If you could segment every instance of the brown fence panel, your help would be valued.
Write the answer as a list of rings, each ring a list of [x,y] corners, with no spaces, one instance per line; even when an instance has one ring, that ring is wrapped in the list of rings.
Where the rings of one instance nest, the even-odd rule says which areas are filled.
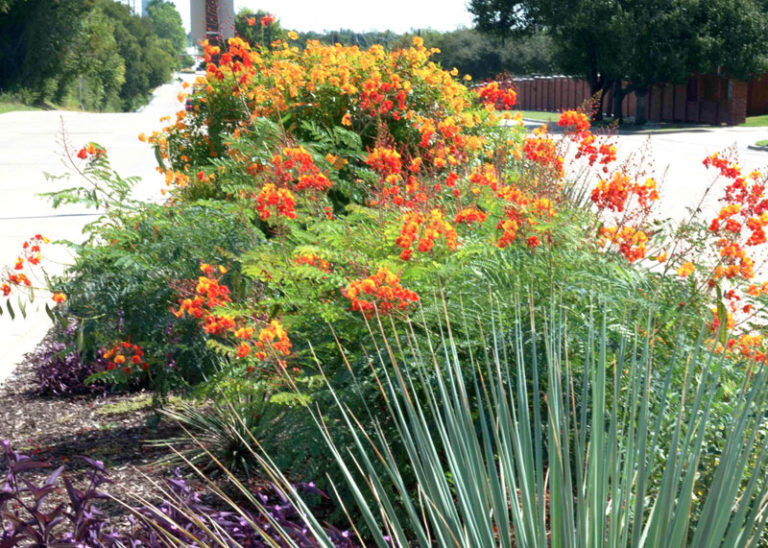
[[[649,109],[648,120],[655,121],[661,121],[662,117],[662,96],[663,88],[659,85],[654,85],[651,89],[648,95]]]
[[[625,109],[624,112],[625,116],[635,116],[637,107],[637,99],[635,93],[630,93],[624,100]]]
[[[675,92],[675,86],[672,84],[666,84],[663,88],[662,104],[661,109],[662,110],[661,114],[662,120],[671,121],[675,118],[674,108]]]
[[[517,99],[521,109],[527,109],[528,107],[526,102],[529,96],[529,88],[528,81],[523,81],[519,82],[519,87],[520,91]]]
[[[714,124],[718,122],[719,101],[701,99],[699,106],[699,115],[698,120],[692,120],[707,123]]]
[[[732,83],[732,93],[730,98],[731,116],[730,120],[727,123],[734,125],[744,123],[746,120],[747,115],[748,93],[748,86],[747,82],[734,80]]]
[[[687,87],[683,84],[674,85],[673,114],[672,119],[675,121],[684,121],[686,117],[686,95]]]
[[[549,111],[553,110],[554,106],[554,78],[547,78],[545,87],[546,105],[546,109]]]
[[[737,124],[743,122],[746,116],[768,113],[768,73],[750,82],[731,80],[715,75],[692,76],[686,84],[660,84],[652,86],[646,94],[646,118],[651,121],[676,121]],[[560,111],[581,107],[590,99],[590,86],[585,80],[565,77],[534,77],[516,79],[501,85],[511,85],[517,92],[517,108],[525,110]],[[603,104],[604,113],[610,115],[636,116],[637,98],[633,92],[623,98],[619,112],[614,112],[613,89],[605,93]]]
[[[759,77],[748,82],[747,115],[750,116],[760,115],[768,113],[768,74],[764,74]]]

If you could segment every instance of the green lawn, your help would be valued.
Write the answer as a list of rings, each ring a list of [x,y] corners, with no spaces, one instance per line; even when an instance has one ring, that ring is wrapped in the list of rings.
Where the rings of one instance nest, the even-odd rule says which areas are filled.
[[[675,123],[663,122],[661,123],[651,123],[641,126],[636,126],[632,124],[625,124],[620,127],[620,131],[630,133],[661,133],[687,131],[705,131],[714,127],[710,125]],[[559,113],[555,112],[520,110],[507,111],[513,115],[519,112],[525,119],[534,120],[547,123],[556,123],[559,117]],[[607,117],[604,121],[593,123],[593,127],[597,128],[602,127],[615,127],[614,121]]]
[[[509,111],[513,114],[518,112],[522,113],[523,118],[545,122],[552,122],[558,119],[559,113],[538,111],[520,110]],[[768,127],[768,113],[767,115],[753,116],[746,119],[745,123],[739,125],[742,127]],[[664,124],[666,127],[650,130],[654,132],[673,131],[678,131],[681,129],[689,128],[695,126],[684,124]],[[713,127],[711,126],[698,126],[701,127]]]
[[[6,103],[4,102],[0,102],[0,114],[16,111],[31,111],[42,110],[39,108],[30,106],[19,103],[11,102]]]
[[[559,117],[559,113],[553,112],[538,111],[522,110],[513,110],[508,112],[513,115],[519,112],[524,118],[544,122],[551,122],[556,121]]]
[[[745,123],[741,124],[740,123],[740,127],[768,127],[768,115],[761,115],[757,116],[747,117]]]

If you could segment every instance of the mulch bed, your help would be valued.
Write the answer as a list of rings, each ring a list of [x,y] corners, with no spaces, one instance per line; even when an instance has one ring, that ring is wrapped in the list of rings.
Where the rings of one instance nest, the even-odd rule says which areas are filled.
[[[41,477],[63,464],[67,464],[67,474],[75,480],[82,479],[85,466],[77,457],[85,456],[102,461],[108,470],[113,483],[103,486],[101,490],[125,501],[132,495],[156,500],[153,482],[161,482],[173,472],[160,461],[171,453],[164,447],[149,447],[146,442],[179,436],[183,432],[174,424],[164,420],[154,427],[148,426],[147,420],[153,412],[150,405],[151,395],[145,392],[116,394],[55,397],[42,395],[36,384],[34,372],[30,363],[22,363],[0,387],[0,440],[9,440],[13,450],[49,464],[49,469],[41,471]],[[106,513],[122,513],[122,509],[116,504],[99,505]],[[0,458],[0,481],[5,472],[5,464]]]

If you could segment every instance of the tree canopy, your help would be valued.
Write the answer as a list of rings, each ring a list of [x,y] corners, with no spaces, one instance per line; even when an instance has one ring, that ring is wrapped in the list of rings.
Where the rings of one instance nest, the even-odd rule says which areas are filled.
[[[10,93],[27,103],[52,102],[59,105],[78,106],[91,110],[131,110],[141,105],[150,94],[151,89],[168,80],[177,62],[175,52],[184,45],[183,28],[180,36],[166,35],[158,21],[176,21],[181,29],[181,20],[173,5],[162,0],[154,0],[150,4],[151,16],[144,18],[133,15],[127,5],[113,0],[0,0],[0,92]]]
[[[247,8],[241,8],[235,16],[235,31],[238,36],[249,42],[252,46],[257,45],[269,46],[274,40],[286,40],[288,36],[285,30],[283,30],[279,21],[273,15],[261,10],[255,12]]]
[[[174,4],[166,0],[151,0],[146,6],[147,14],[153,25],[155,32],[159,38],[169,40],[172,44],[174,53],[179,54],[184,50],[187,42],[186,35],[181,17]]]
[[[496,34],[509,33],[523,29],[541,28],[552,38],[557,66],[566,73],[586,78],[590,83],[593,93],[629,81],[629,86],[640,94],[656,82],[681,82],[694,73],[719,73],[744,78],[765,68],[765,49],[763,44],[768,20],[765,3],[759,0],[567,0],[554,2],[550,0],[470,0],[469,8],[479,29]]]

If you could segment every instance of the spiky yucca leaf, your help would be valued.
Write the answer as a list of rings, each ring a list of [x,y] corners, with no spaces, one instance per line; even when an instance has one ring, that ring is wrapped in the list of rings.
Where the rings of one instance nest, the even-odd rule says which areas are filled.
[[[518,316],[502,328],[491,301],[483,318],[462,317],[462,322],[480,322],[483,356],[460,350],[447,314],[439,341],[407,324],[399,333],[395,323],[374,319],[372,367],[385,402],[386,415],[355,416],[328,382],[344,426],[349,430],[353,446],[339,447],[320,409],[311,413],[339,466],[341,480],[352,494],[355,510],[370,531],[368,542],[379,546],[580,547],[669,546],[744,547],[757,545],[765,525],[768,484],[764,470],[768,453],[764,411],[768,402],[768,376],[764,365],[756,366],[730,404],[733,414],[723,435],[722,452],[711,486],[699,495],[702,456],[713,425],[713,406],[721,395],[719,384],[725,358],[708,351],[702,337],[695,341],[681,334],[675,349],[656,347],[649,336],[638,334],[637,324],[627,317],[623,336],[610,335],[605,327],[609,319],[595,305],[586,340],[572,341],[564,311],[556,305],[518,307]],[[258,457],[278,485],[289,485],[267,457]],[[412,478],[399,466],[398,450],[406,453]],[[306,509],[294,490],[285,489],[286,498]],[[398,439],[393,439],[383,423],[394,422]],[[653,313],[641,325],[652,334]]]

